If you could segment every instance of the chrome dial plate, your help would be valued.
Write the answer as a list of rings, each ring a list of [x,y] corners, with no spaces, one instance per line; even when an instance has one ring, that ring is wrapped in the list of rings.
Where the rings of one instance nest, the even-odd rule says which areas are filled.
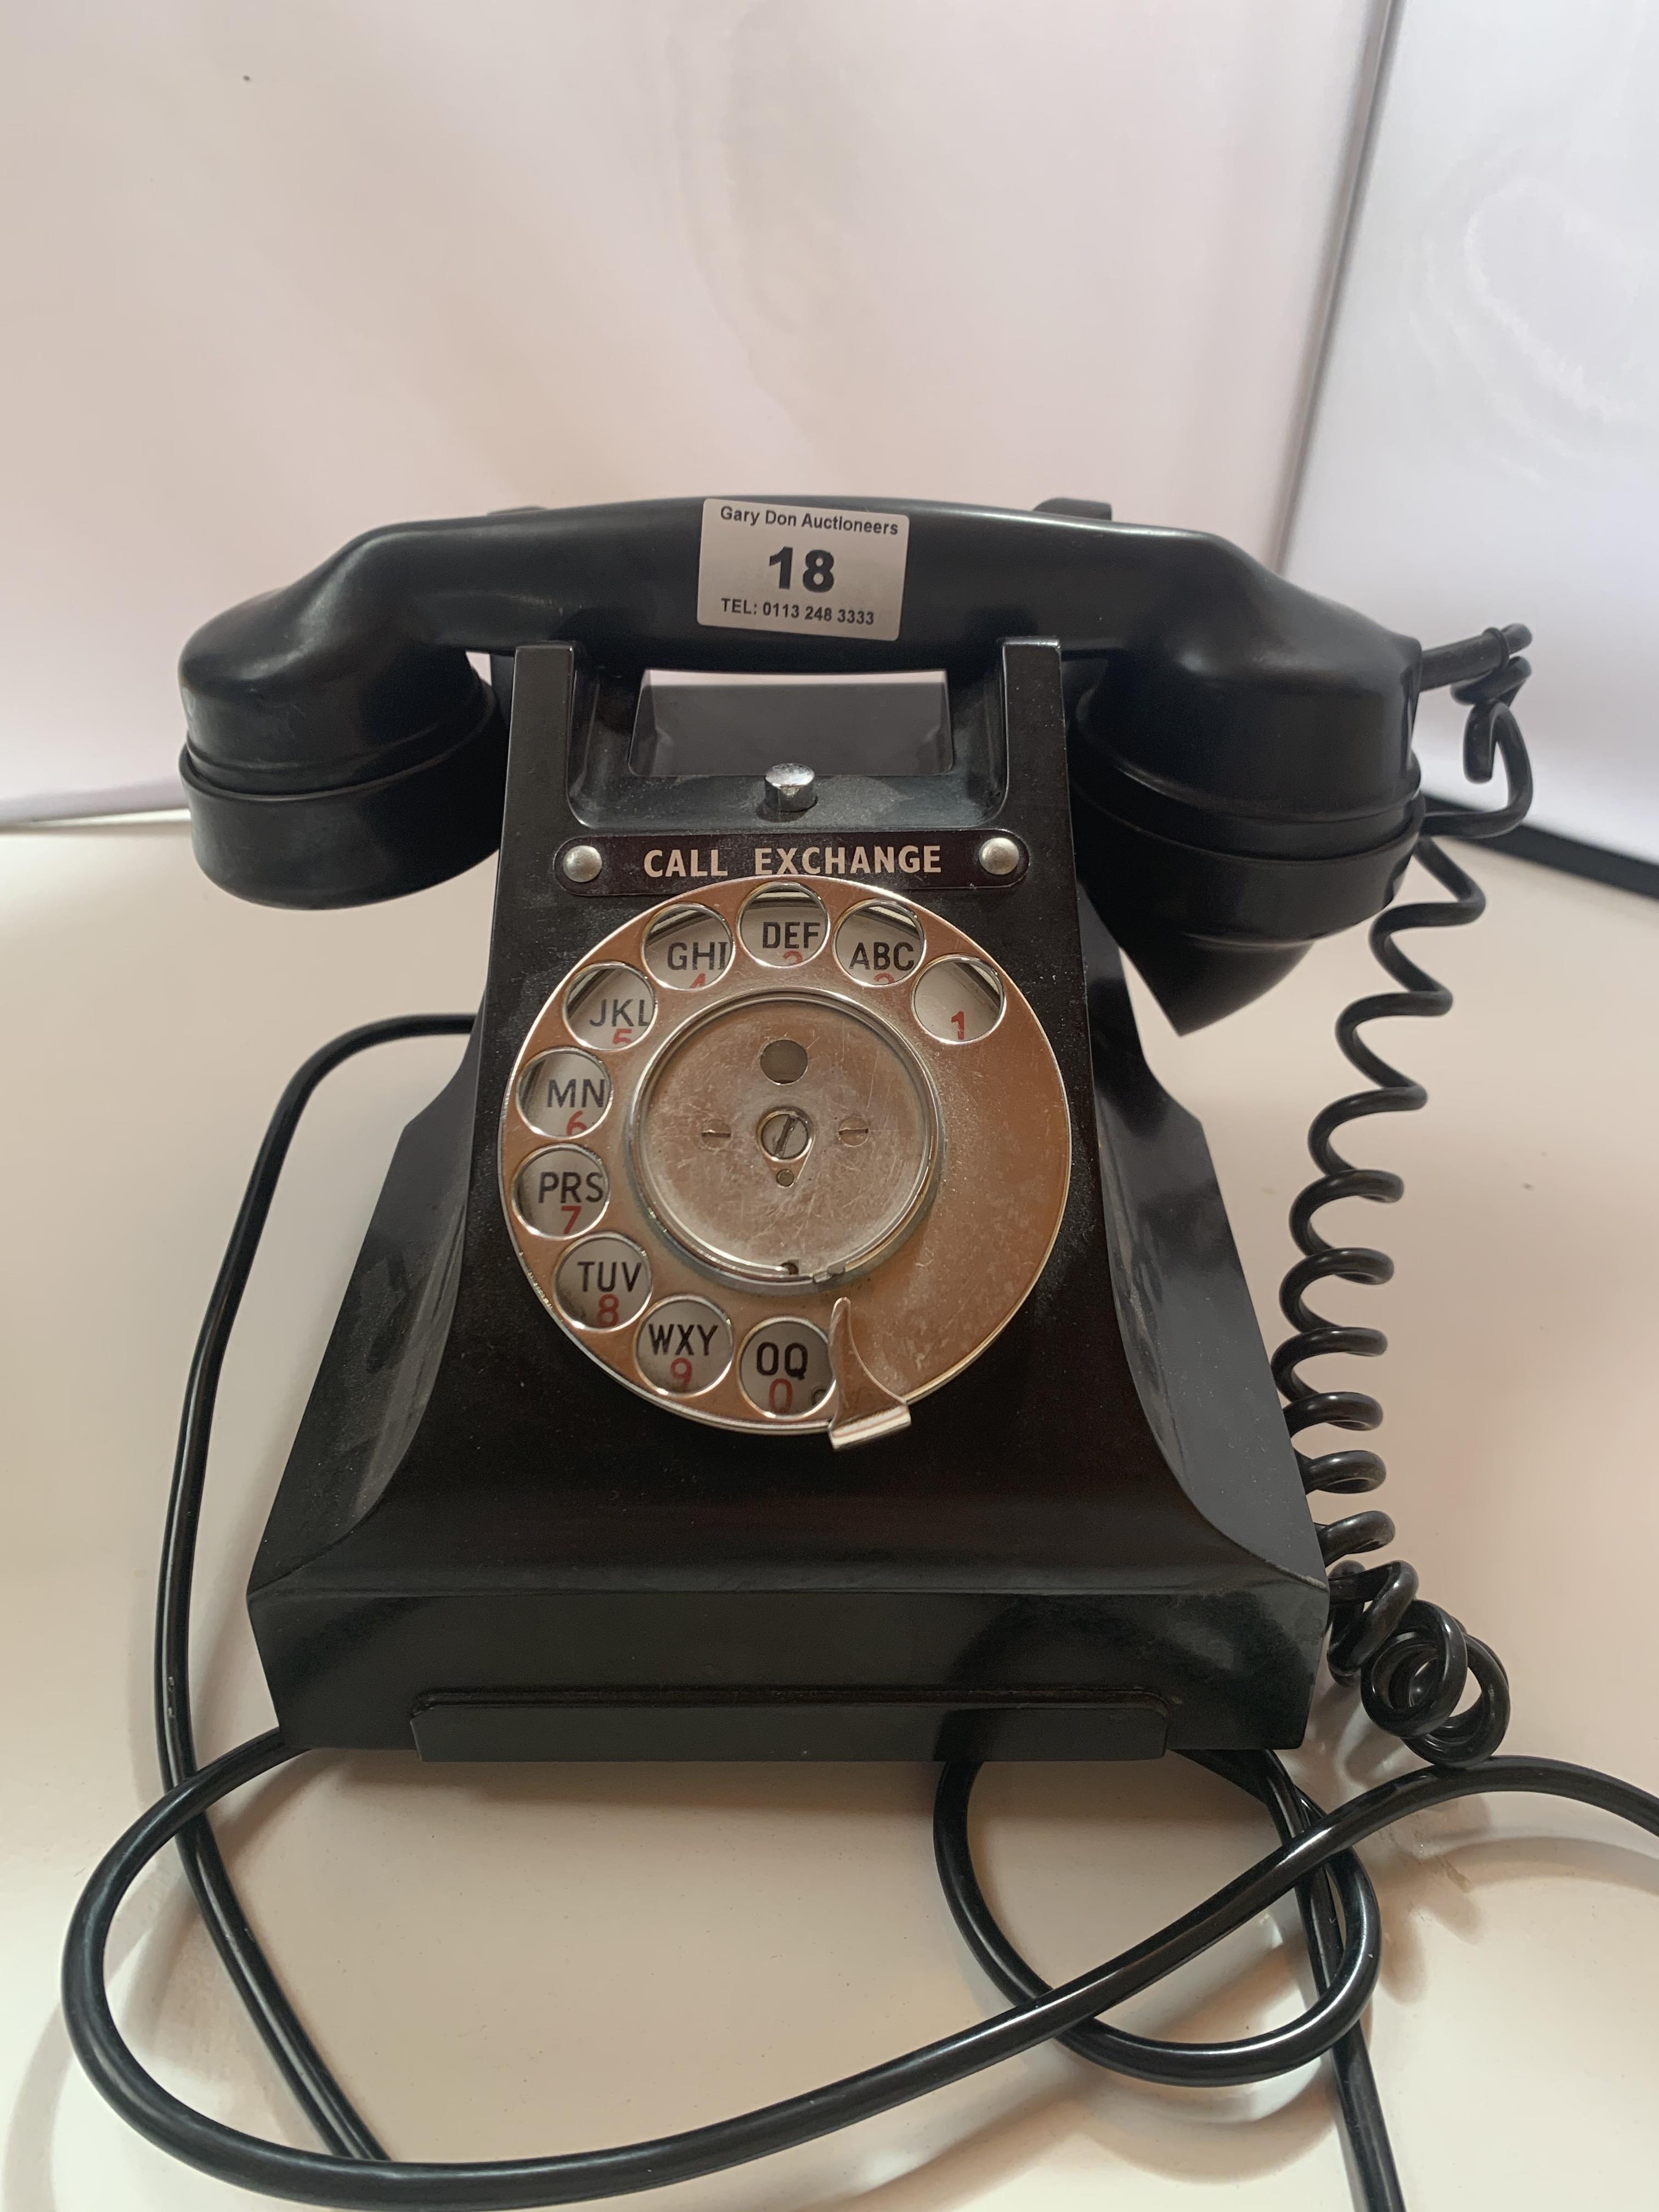
[[[629,1389],[685,1416],[732,1428],[830,1435],[845,1443],[903,1426],[908,1402],[948,1381],[994,1340],[1034,1287],[1058,1232],[1071,1176],[1069,1115],[1058,1067],[1036,1016],[1011,979],[965,934],[931,911],[889,894],[822,878],[781,900],[771,878],[721,882],[641,914],[604,939],[552,993],[523,1041],[502,1106],[500,1164],[502,1206],[519,1258],[550,1316],[582,1348]]]

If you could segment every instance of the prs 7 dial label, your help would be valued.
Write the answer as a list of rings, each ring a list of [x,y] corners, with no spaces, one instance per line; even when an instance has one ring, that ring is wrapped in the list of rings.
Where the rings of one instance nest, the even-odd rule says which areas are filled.
[[[696,615],[699,625],[882,641],[899,635],[908,548],[908,518],[903,514],[711,497],[703,502]]]

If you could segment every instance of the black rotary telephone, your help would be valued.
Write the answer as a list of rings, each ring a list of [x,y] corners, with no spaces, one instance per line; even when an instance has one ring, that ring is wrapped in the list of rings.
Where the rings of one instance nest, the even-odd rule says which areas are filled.
[[[488,980],[479,1015],[380,1024],[325,1047],[289,1086],[251,1184],[191,1373],[157,1623],[157,1726],[168,1794],[99,1870],[72,1931],[64,1988],[76,2046],[107,2095],[168,2148],[249,2185],[333,2204],[540,2204],[685,2177],[832,2127],[1054,2034],[1099,2062],[1165,2080],[1251,2080],[1330,2050],[1369,2203],[1400,2202],[1357,2021],[1376,1974],[1376,1900],[1355,1858],[1357,1808],[1325,1817],[1270,1755],[1302,1740],[1320,1654],[1429,1765],[1425,1802],[1471,1788],[1568,1786],[1492,1753],[1509,1716],[1504,1669],[1400,1565],[1361,1565],[1394,1532],[1373,1510],[1315,1526],[1306,1495],[1368,1492],[1383,1472],[1369,1449],[1297,1449],[1304,1430],[1373,1428],[1376,1401],[1303,1379],[1303,1360],[1382,1344],[1305,1304],[1320,1279],[1383,1280],[1385,1257],[1319,1236],[1321,1205],[1400,1188],[1332,1149],[1342,1121],[1421,1104],[1423,1093],[1358,1039],[1361,1022],[1450,1004],[1394,942],[1402,927],[1476,916],[1480,895],[1431,836],[1497,836],[1525,813],[1531,782],[1512,712],[1528,633],[1497,629],[1435,653],[1287,583],[1216,538],[1115,523],[1103,506],[1060,500],[1030,515],[909,502],[745,497],[503,514],[371,532],[303,580],[209,623],[185,651],[185,780],[200,864],[229,891],[310,908],[397,897],[501,853]],[[299,1750],[410,1747],[424,1759],[938,1759],[940,1875],[969,1942],[1013,2002],[995,2021],[763,2114],[628,2150],[459,2168],[390,2162],[319,2057],[247,1928],[201,1814],[219,1796]],[[362,1045],[436,1028],[471,1032],[457,1074],[398,1145],[254,1563],[248,1601],[278,1731],[198,1770],[187,1699],[189,1577],[217,1367],[289,1133],[315,1082]],[[1261,1798],[1284,1839],[1268,1869],[1111,1967],[1049,1992],[991,1919],[966,1853],[966,1794],[981,1760],[1149,1757],[1194,1755]],[[1268,1364],[1200,1128],[1154,1082],[1139,1048],[1119,950],[1182,1030],[1218,1018],[1269,988],[1317,938],[1374,917],[1373,944],[1401,989],[1351,1007],[1339,1034],[1372,1085],[1320,1117],[1285,1304],[1295,1334]],[[115,2037],[100,1977],[109,1916],[139,1864],[175,1835],[223,1956],[329,2153],[294,2153],[216,2128],[159,2092]],[[1321,1992],[1295,2029],[1212,2048],[1138,2042],[1094,2015],[1297,1884]],[[1410,740],[1419,691],[1448,684],[1470,708],[1466,767],[1510,786],[1498,811],[1425,813]],[[1452,896],[1432,908],[1389,904],[1414,854]],[[1568,1789],[1651,1825],[1654,1802],[1596,1776]]]

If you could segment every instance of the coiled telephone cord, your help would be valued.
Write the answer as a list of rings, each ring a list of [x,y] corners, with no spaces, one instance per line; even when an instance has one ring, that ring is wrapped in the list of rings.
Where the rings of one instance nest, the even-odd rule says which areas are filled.
[[[1531,633],[1516,624],[1424,655],[1423,689],[1450,684],[1454,698],[1468,707],[1462,762],[1469,780],[1485,784],[1501,757],[1508,787],[1504,805],[1485,811],[1430,810],[1414,854],[1450,898],[1387,908],[1372,924],[1368,941],[1376,960],[1401,988],[1357,999],[1340,1015],[1335,1030],[1342,1053],[1376,1087],[1334,1101],[1312,1122],[1308,1146],[1320,1175],[1295,1200],[1289,1222],[1303,1258],[1284,1278],[1279,1305],[1295,1334],[1279,1347],[1271,1363],[1292,1438],[1313,1426],[1372,1431],[1383,1419],[1380,1401],[1359,1389],[1316,1389],[1297,1372],[1303,1361],[1337,1353],[1374,1358],[1387,1350],[1387,1337],[1376,1328],[1333,1322],[1309,1308],[1306,1293],[1327,1279],[1376,1286],[1392,1278],[1393,1261],[1375,1246],[1331,1244],[1313,1224],[1323,1206],[1348,1198],[1393,1204],[1405,1188],[1395,1172],[1351,1164],[1332,1142],[1343,1126],[1371,1115],[1419,1111],[1428,1093],[1360,1039],[1360,1027],[1379,1018],[1441,1017],[1453,1004],[1451,993],[1411,959],[1396,941],[1406,930],[1468,927],[1485,912],[1485,894],[1437,841],[1495,839],[1516,825],[1530,808],[1531,769],[1511,704],[1531,671],[1520,654]],[[1404,1560],[1364,1569],[1353,1558],[1393,1543],[1395,1524],[1382,1510],[1363,1510],[1316,1527],[1332,1592],[1328,1664],[1337,1680],[1358,1684],[1369,1717],[1439,1767],[1472,1766],[1497,1750],[1511,1711],[1507,1676],[1499,1658],[1445,1609],[1419,1598],[1418,1572]],[[1366,1447],[1296,1455],[1306,1492],[1350,1495],[1374,1491],[1387,1473],[1382,1457]],[[1478,1693],[1466,1711],[1458,1711],[1472,1676]]]
[[[1091,2063],[1135,2078],[1202,2087],[1267,2081],[1330,2054],[1360,2199],[1369,2212],[1398,2212],[1404,2203],[1359,2026],[1381,1966],[1381,1920],[1376,1893],[1353,1847],[1402,1819],[1469,1795],[1526,1791],[1592,1804],[1659,1838],[1659,1799],[1613,1777],[1558,1761],[1503,1759],[1459,1771],[1431,1766],[1388,1781],[1328,1814],[1299,1790],[1272,1753],[1193,1754],[1199,1763],[1258,1798],[1279,1829],[1279,1846],[1200,1905],[1106,1964],[1051,1989],[1021,1956],[994,1919],[975,1874],[968,1819],[975,1766],[946,1765],[934,1800],[934,1857],[947,1901],[966,1942],[1011,2003],[987,2021],[823,2087],[677,2135],[590,2152],[489,2162],[403,2161],[388,2156],[319,2054],[260,1946],[210,1832],[209,1808],[298,1753],[274,1730],[198,1766],[193,1745],[189,1678],[190,1596],[214,1405],[224,1357],[283,1164],[307,1102],[328,1073],[364,1048],[402,1038],[468,1031],[471,1016],[405,1017],[353,1030],[315,1053],[288,1085],[260,1149],[203,1323],[188,1382],[166,1522],[156,1613],[155,1716],[166,1792],[106,1854],[86,1886],[67,1934],[61,1983],[64,2016],[76,2056],[100,2093],[135,2130],[173,2156],[228,2184],[310,2204],[413,2212],[496,2212],[609,2197],[716,2172],[823,2136],[1056,2039]],[[107,1943],[117,1911],[140,1874],[173,1842],[216,1948],[273,2059],[325,2148],[312,2152],[247,2135],[185,2105],[149,2074],[121,2036],[106,1989]],[[1127,2035],[1098,2018],[1293,1893],[1300,1910],[1317,1993],[1298,2018],[1253,2037],[1205,2045]]]

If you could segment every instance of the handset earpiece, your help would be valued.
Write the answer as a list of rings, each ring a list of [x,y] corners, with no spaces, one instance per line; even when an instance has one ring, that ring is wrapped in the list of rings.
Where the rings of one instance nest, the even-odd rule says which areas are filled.
[[[179,766],[191,811],[194,850],[205,872],[222,886],[257,902],[311,908],[372,902],[423,889],[483,860],[499,842],[506,766],[506,728],[492,691],[475,673],[464,651],[423,644],[410,633],[419,612],[403,594],[376,590],[379,549],[397,533],[380,532],[351,544],[295,585],[228,609],[190,639],[179,669],[188,732]]]
[[[1194,538],[1185,601],[1168,610],[1161,635],[1142,627],[1101,657],[1074,661],[1068,671],[1068,734],[1078,872],[1097,908],[1178,1030],[1192,1030],[1233,1012],[1278,982],[1316,939],[1374,916],[1390,899],[1420,834],[1423,810],[1411,739],[1419,680],[1420,647],[1346,608],[1296,587],[1219,540]]]
[[[1080,882],[1178,1031],[1191,1031],[1238,1009],[1278,982],[1318,939],[1370,918],[1389,902],[1415,847],[1424,814],[1410,739],[1414,691],[1411,641],[1376,631],[1397,664],[1395,716],[1356,711],[1379,701],[1361,664],[1299,696],[1295,669],[1285,669],[1275,727],[1234,732],[1228,696],[1183,702],[1184,677],[1153,677],[1146,663],[1126,655],[1109,658],[1077,698],[1069,718],[1074,841]]]

